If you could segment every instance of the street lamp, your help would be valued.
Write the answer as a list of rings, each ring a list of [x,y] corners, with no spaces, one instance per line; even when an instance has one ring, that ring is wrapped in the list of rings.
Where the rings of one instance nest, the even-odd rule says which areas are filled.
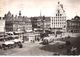
[[[43,33],[45,33],[44,26],[45,16],[43,16]]]

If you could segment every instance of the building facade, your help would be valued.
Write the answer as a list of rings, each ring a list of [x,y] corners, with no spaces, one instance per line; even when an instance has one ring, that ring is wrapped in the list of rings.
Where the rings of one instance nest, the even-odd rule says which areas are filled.
[[[67,32],[72,33],[80,33],[80,17],[78,16],[76,16],[70,20],[67,20]]]
[[[40,16],[36,17],[33,17],[31,18],[33,30],[49,30],[50,26],[50,17]]]
[[[50,21],[51,21],[50,17],[45,17],[44,24],[44,28],[45,30],[49,30],[50,28]]]
[[[6,31],[13,31],[13,18],[14,18],[10,11],[6,14],[5,15],[4,17],[5,21],[5,27]]]
[[[30,18],[29,18],[25,16],[21,16],[21,11],[19,11],[19,16],[15,15],[17,16],[13,16],[10,11],[9,13],[8,11],[7,15],[6,13],[4,17],[5,21],[5,25],[6,31],[26,31],[27,32],[32,31],[32,26]]]
[[[5,19],[4,21],[3,17],[0,17],[0,32],[5,32]]]
[[[58,2],[57,11],[56,12],[56,16],[55,17],[51,17],[51,28],[54,33],[54,30],[59,31],[64,31],[66,27],[66,17],[65,12],[63,8],[63,4],[60,4],[60,2]]]

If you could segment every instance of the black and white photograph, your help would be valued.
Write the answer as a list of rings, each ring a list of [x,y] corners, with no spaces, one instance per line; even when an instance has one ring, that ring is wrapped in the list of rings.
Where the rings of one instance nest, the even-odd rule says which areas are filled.
[[[79,56],[80,54],[80,0],[0,0],[0,56]]]

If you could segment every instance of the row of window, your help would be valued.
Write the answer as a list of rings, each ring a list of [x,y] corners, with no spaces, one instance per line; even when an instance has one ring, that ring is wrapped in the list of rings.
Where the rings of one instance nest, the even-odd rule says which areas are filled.
[[[68,32],[76,33],[80,33],[80,30],[71,30]]]
[[[65,26],[63,25],[51,25],[54,26]]]
[[[56,18],[62,19],[66,19],[66,17],[56,16],[58,17],[52,17],[52,19],[58,19]]]
[[[73,29],[80,29],[80,26],[68,26],[68,28]]]
[[[54,26],[59,25],[62,26],[67,24],[52,24]]]
[[[74,26],[72,25],[76,26],[80,26],[80,23],[69,23],[69,25]]]
[[[67,24],[64,22],[57,22],[55,23],[51,23],[54,24]]]
[[[52,19],[52,23],[54,21],[66,21],[66,19]]]
[[[62,14],[56,14],[56,16],[62,16]]]
[[[63,28],[63,26],[60,26],[56,25],[58,26],[53,26],[51,27],[58,28]]]

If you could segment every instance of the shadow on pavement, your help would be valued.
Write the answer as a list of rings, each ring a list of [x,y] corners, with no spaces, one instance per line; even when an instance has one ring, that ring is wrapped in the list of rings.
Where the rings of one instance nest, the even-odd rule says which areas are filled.
[[[46,45],[42,47],[40,47],[40,49],[46,51],[56,53],[59,54],[57,53],[62,54],[66,52],[66,49],[65,48],[59,49],[58,45],[54,44],[53,45],[47,44],[49,45]],[[56,55],[57,54],[55,54],[55,55]]]
[[[63,49],[59,49],[57,44],[51,45],[50,44],[40,47],[40,49],[46,51],[56,53],[59,54],[57,53],[64,55],[68,55],[67,52],[67,48],[69,47],[64,47]],[[71,46],[70,44],[71,48],[72,46],[77,48],[77,55],[80,55],[80,37],[76,37],[78,38],[70,38],[66,40],[68,40],[71,42]],[[75,55],[74,53],[73,55]],[[64,39],[64,41],[65,41],[65,40]],[[56,55],[57,54],[55,54],[55,55]],[[70,55],[71,55],[71,54],[70,53]]]

